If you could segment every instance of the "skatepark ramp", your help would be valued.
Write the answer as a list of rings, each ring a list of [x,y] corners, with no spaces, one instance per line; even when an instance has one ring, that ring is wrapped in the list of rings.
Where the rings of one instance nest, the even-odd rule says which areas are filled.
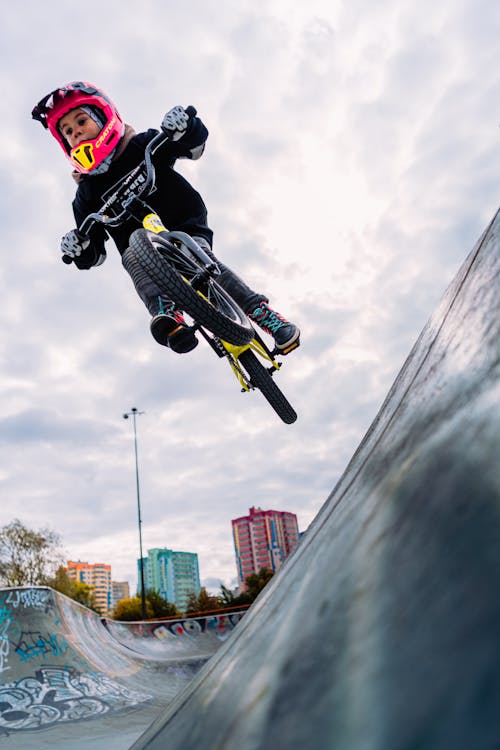
[[[231,634],[242,614],[235,613],[180,620],[165,620],[134,623],[118,623],[102,617],[48,587],[0,589],[0,748],[18,750],[47,748],[124,750],[148,727],[159,712],[179,692]]]
[[[211,659],[134,745],[132,750],[398,750],[495,750],[500,745],[500,220],[498,213],[463,265],[415,345],[368,432],[340,480],[292,556],[264,590],[227,643]]]
[[[2,591],[0,598],[1,670],[0,748],[97,748],[141,750],[464,750],[498,750],[500,742],[500,214],[496,215],[463,265],[417,341],[373,423],[346,470],[294,552],[220,648],[205,647],[207,626],[201,625],[190,646],[163,630],[151,637],[148,624],[128,627],[108,623],[107,629],[93,613],[46,589]],[[161,637],[167,646],[164,654],[158,651]]]

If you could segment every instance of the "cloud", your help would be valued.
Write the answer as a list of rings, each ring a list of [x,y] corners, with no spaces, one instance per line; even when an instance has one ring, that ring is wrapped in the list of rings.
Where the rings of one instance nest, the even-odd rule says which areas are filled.
[[[296,512],[303,531],[321,507],[368,428],[413,343],[454,274],[498,206],[498,11],[490,2],[432,3],[311,0],[307,5],[274,0],[257,9],[254,3],[145,2],[141,11],[143,24],[117,0],[108,2],[109,23],[98,23],[81,47],[81,24],[101,11],[94,0],[82,8],[28,2],[4,9],[0,49],[0,81],[6,105],[0,128],[0,240],[1,244],[0,439],[2,444],[0,525],[18,517],[32,527],[49,526],[61,533],[69,557],[112,563],[114,578],[135,583],[138,544],[132,424],[121,416],[133,406],[145,412],[137,423],[144,544],[199,552],[201,581],[231,585],[235,572],[230,521],[256,504]],[[60,149],[29,115],[38,98],[60,83],[81,78],[99,83],[116,101],[126,120],[139,129],[158,126],[164,112],[176,103],[196,105],[211,134],[201,161],[179,163],[178,168],[205,196],[218,255],[256,288],[268,294],[278,310],[302,326],[302,348],[285,360],[276,380],[300,413],[296,425],[283,426],[258,393],[242,394],[229,369],[202,343],[190,356],[180,357],[156,345],[150,336],[148,316],[111,245],[105,265],[84,273],[59,262],[59,239],[72,225],[71,202],[75,187]]]

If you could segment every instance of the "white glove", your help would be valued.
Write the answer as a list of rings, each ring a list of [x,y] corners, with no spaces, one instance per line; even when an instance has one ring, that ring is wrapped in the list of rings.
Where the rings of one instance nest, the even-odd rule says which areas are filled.
[[[166,113],[162,122],[162,129],[172,135],[171,136],[172,140],[177,141],[184,135],[187,129],[190,117],[182,106],[176,106]]]
[[[63,255],[73,259],[80,256],[82,252],[89,247],[90,241],[88,238],[82,238],[74,228],[64,235],[61,241],[61,251]]]

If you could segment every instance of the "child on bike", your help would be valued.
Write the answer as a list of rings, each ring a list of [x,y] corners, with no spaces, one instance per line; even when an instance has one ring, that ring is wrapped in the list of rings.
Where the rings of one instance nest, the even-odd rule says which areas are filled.
[[[159,131],[151,129],[137,134],[131,126],[124,123],[113,103],[104,92],[88,82],[77,81],[55,90],[44,97],[32,111],[32,116],[49,130],[74,168],[73,175],[78,185],[73,205],[73,211],[77,227],[66,234],[61,240],[61,250],[79,269],[86,270],[101,264],[106,258],[105,241],[109,232],[122,256],[122,264],[130,275],[137,291],[151,315],[150,330],[156,341],[178,353],[190,352],[198,343],[194,331],[186,323],[182,314],[147,275],[129,251],[129,237],[139,225],[132,217],[123,225],[105,229],[101,224],[95,224],[87,237],[81,236],[77,230],[87,215],[98,210],[116,185],[143,160],[146,146]],[[218,260],[212,252],[213,233],[207,223],[207,209],[199,193],[173,167],[178,158],[198,159],[202,155],[209,131],[197,116],[190,116],[183,107],[177,106],[165,114],[161,127],[173,136],[154,157],[156,169],[156,188],[147,201],[169,229],[187,232],[215,260],[222,271],[218,281],[253,321],[274,338],[275,348],[285,355],[300,344],[299,328],[272,309],[266,296],[251,289],[230,269]]]

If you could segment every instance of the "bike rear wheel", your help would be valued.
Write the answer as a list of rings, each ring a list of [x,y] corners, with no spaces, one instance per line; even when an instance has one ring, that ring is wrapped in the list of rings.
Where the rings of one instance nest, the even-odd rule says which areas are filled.
[[[297,418],[297,414],[282,392],[276,384],[268,370],[262,364],[258,358],[252,351],[248,349],[240,354],[238,359],[248,374],[251,383],[256,389],[260,390],[264,397],[285,424],[291,424],[295,422]]]
[[[200,275],[204,270],[194,256],[172,243],[144,230],[137,230],[131,235],[130,244],[140,265],[174,303],[180,309],[192,317],[195,322],[211,331],[214,335],[234,345],[243,345],[249,343],[255,334],[248,318],[234,300],[216,281],[214,277],[206,274],[200,280]]]

